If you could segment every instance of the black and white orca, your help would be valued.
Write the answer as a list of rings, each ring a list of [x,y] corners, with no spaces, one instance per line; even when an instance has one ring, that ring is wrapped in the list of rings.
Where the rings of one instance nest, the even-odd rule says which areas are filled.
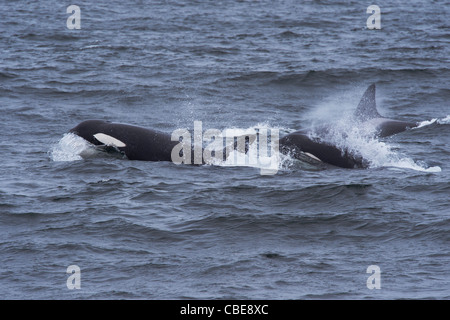
[[[171,161],[176,163],[201,164],[210,163],[203,156],[203,145],[199,150],[189,141],[186,145],[182,145],[179,140],[175,140],[171,134],[155,130],[149,129],[127,124],[115,123],[102,120],[85,120],[69,131],[83,138],[94,145],[99,147],[100,150],[112,153],[120,153],[130,160],[153,161]],[[225,160],[233,149],[234,150],[247,153],[249,145],[256,139],[255,135],[248,135],[237,138],[242,138],[243,143],[233,142],[229,145],[225,145],[219,153],[222,155],[221,160]],[[175,157],[182,160],[178,163],[174,158],[174,154],[179,154]]]
[[[114,149],[122,153],[130,160],[155,161],[171,161],[171,154],[172,150],[179,142],[171,140],[171,135],[163,132],[126,124],[114,123],[101,120],[85,120],[69,131],[83,138],[94,145]]]

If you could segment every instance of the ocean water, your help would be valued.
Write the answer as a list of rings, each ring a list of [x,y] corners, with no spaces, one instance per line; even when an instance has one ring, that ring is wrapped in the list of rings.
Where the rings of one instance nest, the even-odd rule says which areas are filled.
[[[181,1],[79,1],[81,29],[68,29],[68,3],[49,1],[0,1],[0,102],[2,159],[0,169],[0,299],[450,299],[450,140],[449,3],[445,1],[379,1],[375,3],[356,1],[249,1]],[[357,136],[344,142],[361,152],[371,165],[366,170],[325,167],[286,158],[280,159],[276,174],[262,175],[259,166],[229,164],[193,166],[162,162],[128,161],[93,151],[83,140],[66,132],[83,120],[98,119],[127,123],[172,133],[176,128],[194,128],[194,121],[201,121],[205,130],[272,128],[284,134],[325,121],[339,123],[355,108],[366,87],[376,82],[378,109],[383,116],[422,123],[416,128],[388,138],[365,140]],[[381,29],[367,28],[367,7],[374,3],[381,8]],[[73,275],[69,266],[79,266],[79,289],[70,289]]]

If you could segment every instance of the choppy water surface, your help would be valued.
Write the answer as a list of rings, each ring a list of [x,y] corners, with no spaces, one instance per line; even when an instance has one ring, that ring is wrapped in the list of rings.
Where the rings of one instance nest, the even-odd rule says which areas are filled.
[[[1,2],[0,28],[0,100],[2,151],[0,171],[0,298],[5,299],[353,299],[446,299],[450,298],[449,123],[449,7],[443,2],[395,1],[375,3],[381,8],[381,30],[368,30],[366,6],[358,1],[112,1],[80,2],[81,30],[69,30],[66,25],[68,4],[50,1]],[[90,147],[67,131],[85,119],[103,119],[171,132],[178,128],[193,128],[194,121],[202,121],[204,128],[276,128],[283,134],[313,125],[318,121],[335,121],[356,107],[365,88],[376,82],[379,113],[392,118],[422,122],[420,127],[386,139],[348,140],[372,163],[368,169],[324,168],[284,158],[275,175],[261,175],[258,167],[241,165],[193,166],[123,160],[97,153],[84,157],[79,155]],[[81,270],[81,290],[68,290],[66,268],[76,264]],[[368,266],[380,266],[381,289],[367,288]]]

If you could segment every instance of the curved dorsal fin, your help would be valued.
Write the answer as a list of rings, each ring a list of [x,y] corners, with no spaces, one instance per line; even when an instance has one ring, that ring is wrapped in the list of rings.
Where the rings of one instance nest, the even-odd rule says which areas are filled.
[[[383,117],[378,113],[376,106],[375,93],[376,93],[375,84],[372,84],[367,88],[360,101],[354,114],[358,121],[366,121],[375,118],[379,118]]]

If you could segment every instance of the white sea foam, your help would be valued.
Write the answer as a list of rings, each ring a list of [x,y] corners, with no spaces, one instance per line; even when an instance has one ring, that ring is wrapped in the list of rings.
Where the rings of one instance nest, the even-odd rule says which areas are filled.
[[[51,160],[56,161],[74,161],[81,160],[85,157],[95,154],[96,150],[91,144],[84,139],[72,133],[67,133],[53,146],[49,152]]]
[[[441,124],[450,124],[450,115],[447,115],[445,118],[437,120],[438,123]]]
[[[435,118],[430,120],[426,120],[419,123],[419,124],[415,129],[421,128],[432,124],[435,123],[442,125],[445,124],[450,124],[450,115],[445,116],[447,117],[441,119]]]
[[[435,119],[427,120],[423,121],[418,124],[418,126],[413,129],[416,129],[421,128],[432,124],[437,122],[438,120],[437,118],[433,118]]]

